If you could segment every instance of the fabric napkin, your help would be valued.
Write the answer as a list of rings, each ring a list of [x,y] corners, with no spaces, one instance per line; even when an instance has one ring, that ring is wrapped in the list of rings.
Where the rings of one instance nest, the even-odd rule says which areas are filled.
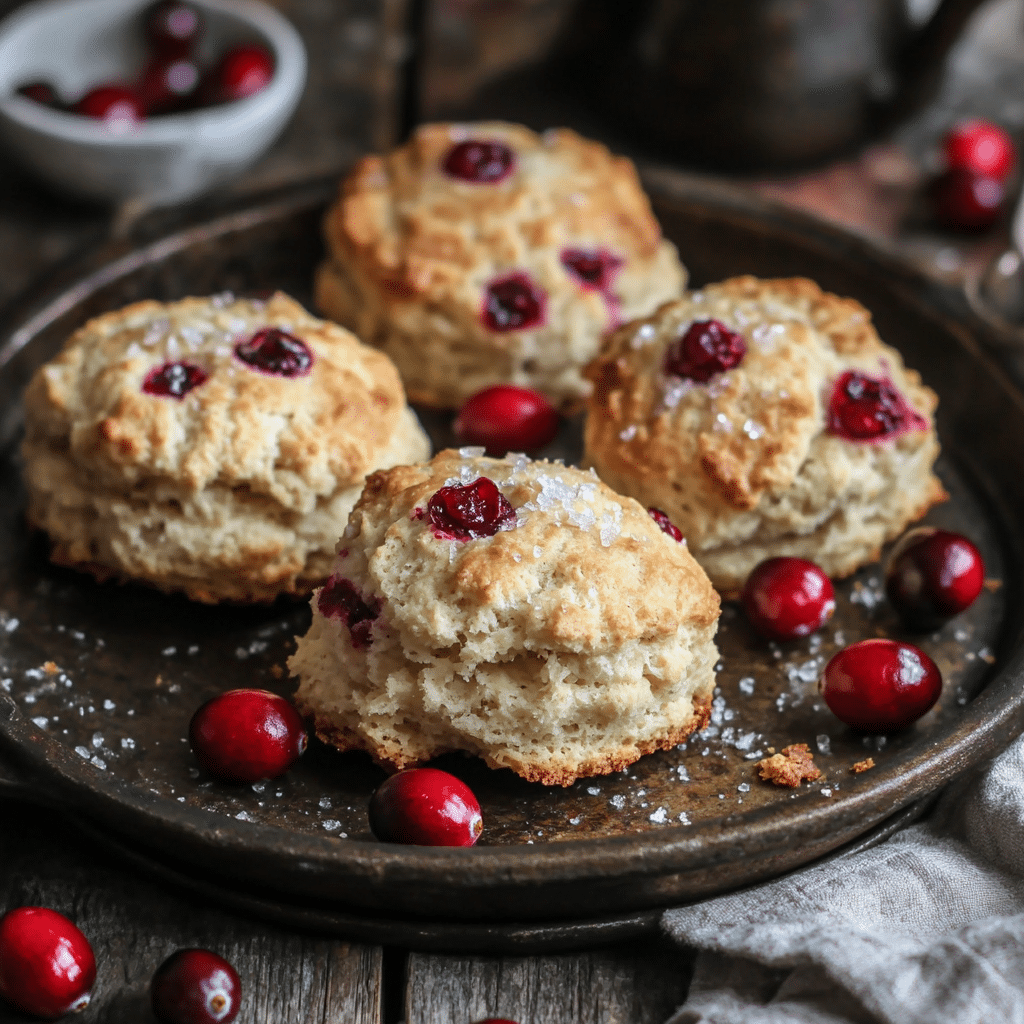
[[[910,827],[875,848],[835,859],[757,887],[664,913],[663,927],[679,943],[698,949],[695,973],[687,1000],[668,1024],[1024,1024],[1024,736],[999,757],[946,790],[927,822]]]

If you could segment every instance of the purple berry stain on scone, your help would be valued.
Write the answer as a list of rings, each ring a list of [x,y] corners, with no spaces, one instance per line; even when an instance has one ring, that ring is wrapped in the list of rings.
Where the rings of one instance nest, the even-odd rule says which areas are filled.
[[[448,175],[459,180],[479,184],[493,184],[506,178],[515,167],[515,155],[507,145],[497,141],[467,140],[456,145],[448,152],[442,163],[442,169]]]
[[[624,259],[604,248],[593,249],[566,247],[560,255],[561,262],[571,276],[586,289],[598,291],[605,301],[612,327],[617,326],[621,323],[621,308],[618,298],[611,289],[615,278],[624,265]]]
[[[651,517],[658,525],[663,532],[678,542],[683,542],[684,538],[680,529],[672,523],[667,514],[661,510],[654,507],[649,507],[648,512]]]
[[[238,343],[235,347],[235,355],[247,365],[269,375],[291,378],[309,374],[314,356],[305,342],[280,328],[268,327],[257,331],[250,339]]]
[[[150,371],[143,382],[142,389],[144,393],[160,397],[170,397],[179,399],[208,380],[208,373],[197,365],[179,362],[165,364]]]
[[[887,377],[872,377],[856,369],[841,375],[834,386],[829,404],[827,429],[829,433],[850,441],[873,442],[892,438],[911,430],[928,429],[927,421],[909,406],[905,398]]]
[[[515,272],[493,280],[486,288],[481,316],[485,325],[489,330],[502,333],[541,326],[545,318],[546,295],[542,289],[532,281],[528,275],[522,272]]]
[[[349,631],[353,648],[368,649],[372,642],[372,627],[380,613],[380,601],[373,597],[364,598],[354,584],[348,578],[332,576],[320,591],[317,600],[317,609],[327,618],[340,618]]]
[[[517,523],[516,512],[493,481],[486,477],[481,477],[466,486],[454,485],[442,487],[430,499],[427,505],[427,515],[435,537],[445,540],[465,541],[493,536],[500,531],[513,529]]]
[[[693,322],[681,337],[668,348],[665,360],[665,371],[669,374],[703,383],[707,382],[714,376],[738,365],[745,356],[747,349],[743,336],[731,330],[719,321],[713,319]]]

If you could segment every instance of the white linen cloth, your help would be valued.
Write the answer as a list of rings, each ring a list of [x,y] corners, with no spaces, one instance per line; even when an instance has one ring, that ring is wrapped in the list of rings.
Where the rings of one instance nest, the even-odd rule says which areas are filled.
[[[743,891],[664,913],[663,927],[677,942],[700,950],[687,1002],[670,1019],[674,1024],[1024,1024],[1024,736],[988,765],[948,788],[927,821],[909,828],[881,844]]]

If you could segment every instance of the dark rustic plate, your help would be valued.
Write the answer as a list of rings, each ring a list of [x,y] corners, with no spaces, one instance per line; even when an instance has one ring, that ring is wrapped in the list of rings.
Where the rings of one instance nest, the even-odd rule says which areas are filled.
[[[879,330],[940,394],[941,477],[953,497],[928,520],[970,534],[984,554],[991,584],[968,612],[919,643],[937,660],[946,680],[941,703],[912,729],[887,740],[856,735],[835,721],[815,692],[822,664],[842,645],[867,636],[901,634],[881,592],[879,567],[870,567],[838,588],[838,612],[828,627],[809,639],[778,646],[756,640],[734,607],[726,606],[719,633],[722,662],[713,725],[682,748],[646,757],[625,771],[551,790],[457,756],[440,762],[474,787],[487,824],[481,843],[470,851],[378,845],[367,831],[366,800],[383,775],[364,757],[317,746],[284,778],[243,788],[214,782],[197,771],[185,738],[190,715],[204,699],[227,688],[256,685],[289,693],[281,667],[310,614],[303,604],[253,609],[203,607],[134,587],[103,585],[48,564],[44,544],[24,530],[17,450],[20,391],[31,372],[87,317],[140,298],[282,288],[308,303],[312,270],[320,254],[318,222],[330,188],[315,185],[185,229],[98,263],[34,308],[0,351],[3,454],[0,467],[0,745],[12,788],[68,810],[135,859],[266,915],[384,941],[478,948],[538,944],[546,933],[568,942],[650,926],[655,908],[769,878],[836,850],[867,833],[884,834],[909,806],[1001,748],[1022,726],[1021,554],[1024,540],[1024,401],[978,344],[984,329],[962,300],[852,236],[723,190],[680,187],[669,174],[647,176],[665,233],[676,242],[697,284],[738,273],[812,276],[830,290],[859,298],[873,311]],[[795,792],[758,781],[753,764],[767,751],[795,741],[815,747],[824,778]],[[569,426],[554,447],[571,458],[578,449],[578,432]],[[439,444],[445,441],[447,422],[435,417],[428,422]],[[870,754],[877,767],[856,776],[849,767]]]

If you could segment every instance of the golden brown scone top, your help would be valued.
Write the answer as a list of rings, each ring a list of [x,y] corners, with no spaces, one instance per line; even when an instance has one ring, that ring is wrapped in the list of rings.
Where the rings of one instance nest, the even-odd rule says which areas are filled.
[[[312,317],[295,301],[279,292],[266,301],[222,297],[188,298],[165,304],[147,300],[95,318],[76,331],[59,354],[35,373],[25,398],[32,429],[70,447],[72,459],[114,487],[169,480],[197,491],[216,481],[229,487],[246,486],[300,512],[310,511],[317,498],[363,478],[392,437],[405,404],[403,388],[391,361],[336,325]],[[288,379],[254,370],[235,356],[235,346],[263,327],[280,327],[304,341],[314,356],[309,373]],[[148,373],[168,362],[185,362],[207,371],[209,379],[180,398],[146,394],[141,387]]]
[[[636,478],[685,480],[697,516],[703,509],[708,517],[755,508],[764,495],[781,493],[791,485],[805,460],[812,440],[823,432],[830,385],[848,368],[889,377],[915,410],[929,421],[938,400],[915,371],[905,368],[898,353],[880,341],[866,309],[856,301],[823,292],[814,282],[801,278],[765,280],[744,276],[709,286],[678,301],[665,304],[651,317],[625,325],[609,337],[586,373],[594,383],[586,430],[587,452],[599,451],[602,466]],[[666,351],[693,321],[714,319],[743,335],[748,349],[740,364],[701,385],[663,372]]]
[[[654,259],[662,236],[631,162],[565,128],[541,133],[501,121],[470,124],[433,124],[420,127],[407,144],[385,156],[365,156],[342,184],[339,200],[326,216],[325,234],[332,253],[347,264],[353,263],[396,301],[422,297],[448,303],[470,283],[477,289],[497,270],[530,265],[529,254],[540,249],[556,252],[564,245],[606,245],[638,260]],[[469,139],[504,142],[515,154],[515,167],[507,177],[490,185],[462,181],[443,173],[442,161],[455,144]]]
[[[358,547],[369,559],[372,576],[386,577],[382,564],[399,557],[415,566],[419,580],[429,580],[429,594],[417,583],[416,606],[457,604],[460,629],[473,629],[477,620],[525,615],[533,624],[522,629],[536,644],[583,652],[613,649],[629,639],[653,640],[674,634],[681,624],[710,625],[718,619],[720,602],[707,577],[683,545],[665,534],[641,505],[610,490],[591,473],[558,464],[511,455],[501,460],[482,457],[475,449],[444,450],[428,463],[379,471],[370,476],[341,545]],[[432,496],[445,485],[471,482],[483,475],[493,480],[517,512],[517,524],[490,537],[460,543],[438,539],[423,514]],[[404,618],[397,608],[410,597],[402,592],[387,595],[394,614]],[[431,629],[443,631],[443,613],[439,611]]]

